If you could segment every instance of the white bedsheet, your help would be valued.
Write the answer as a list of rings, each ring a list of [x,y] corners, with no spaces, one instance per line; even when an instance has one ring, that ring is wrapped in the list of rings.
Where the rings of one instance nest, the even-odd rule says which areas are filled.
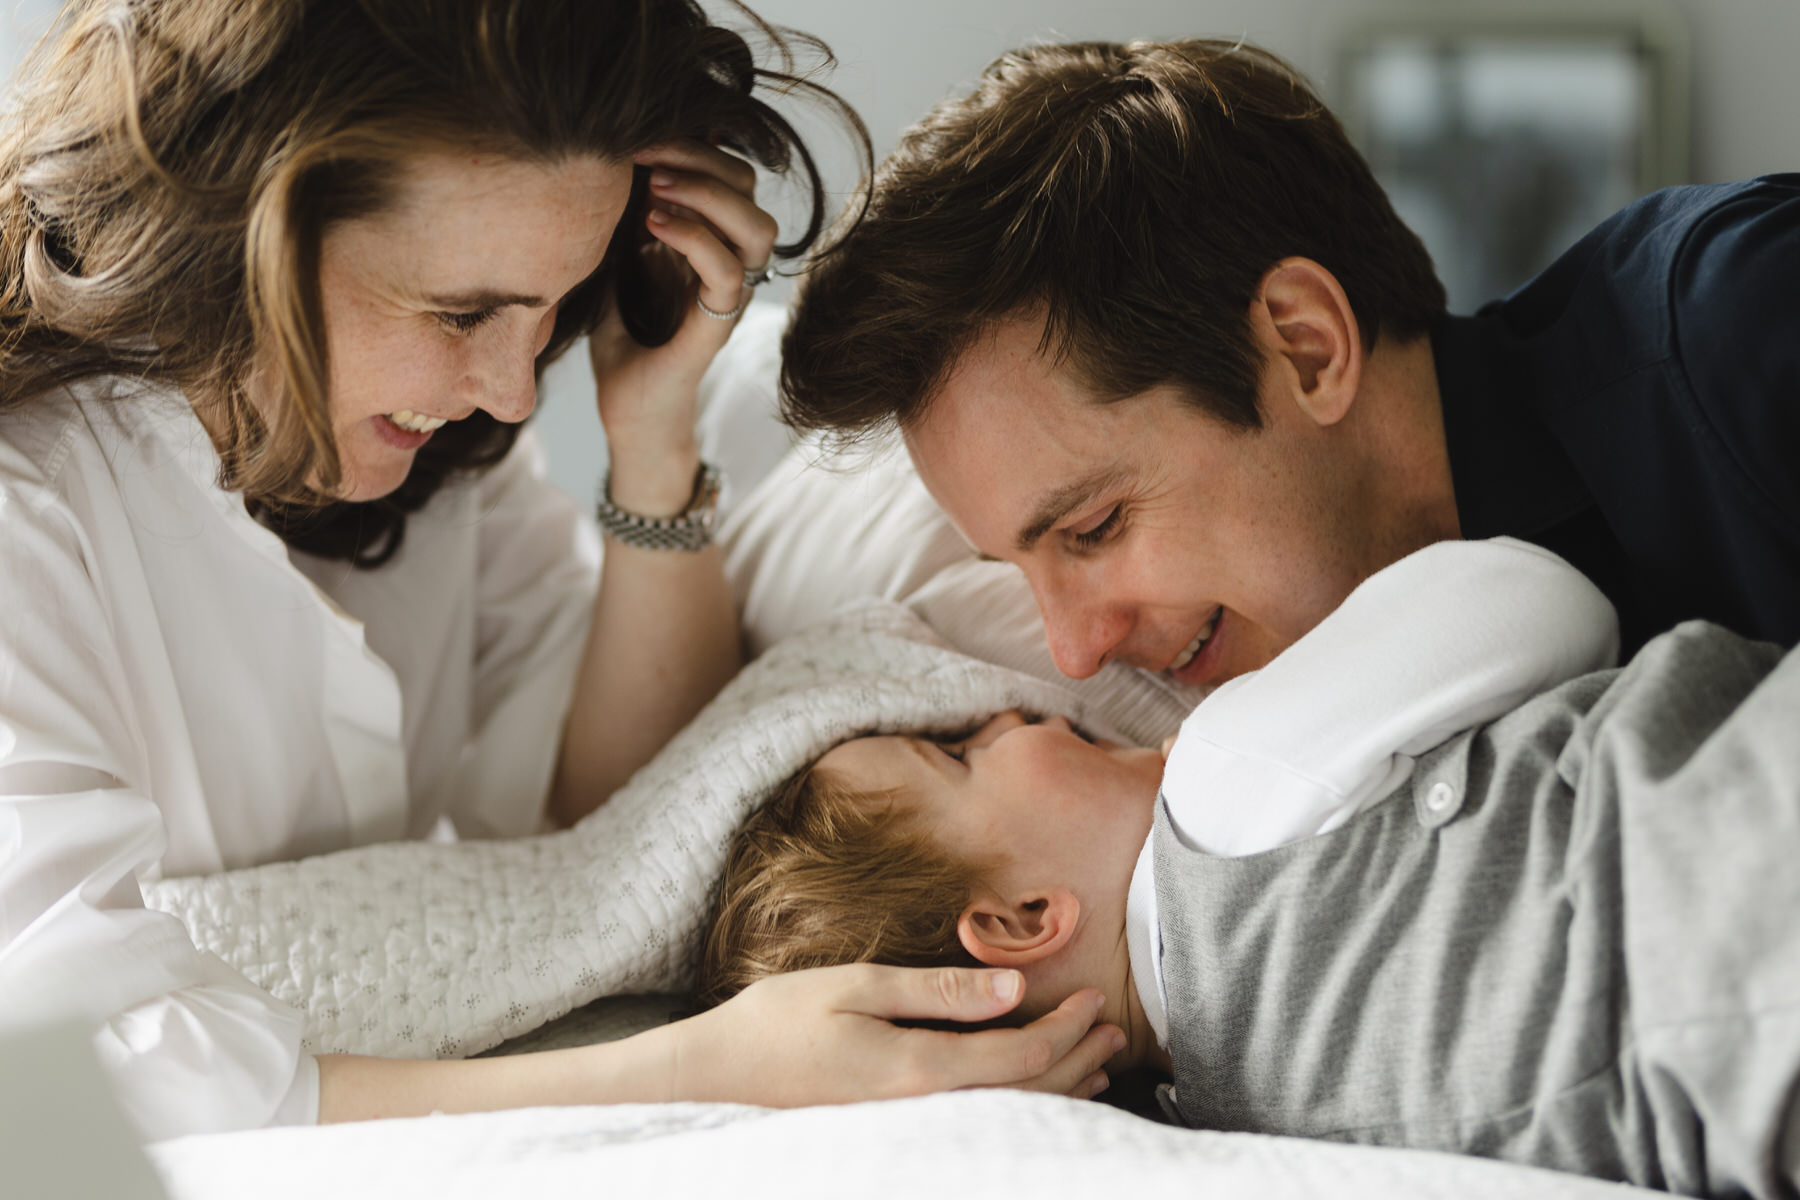
[[[1659,1194],[1478,1159],[1240,1134],[1197,1132],[1156,1124],[1100,1104],[1012,1092],[969,1092],[899,1101],[788,1111],[721,1105],[616,1106],[611,1108],[550,1109],[192,1137],[152,1146],[151,1159],[173,1200],[400,1200],[570,1199],[595,1196],[893,1200],[934,1195],[964,1197],[1205,1197],[1211,1200],[1440,1200],[1627,1200]]]

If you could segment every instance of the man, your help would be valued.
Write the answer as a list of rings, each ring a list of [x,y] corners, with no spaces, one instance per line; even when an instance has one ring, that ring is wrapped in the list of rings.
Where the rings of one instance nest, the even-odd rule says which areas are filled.
[[[1664,628],[1695,616],[1789,646],[1800,640],[1800,349],[1792,281],[1800,275],[1800,175],[1655,194],[1604,223],[1531,284],[1472,318],[1450,318],[1426,250],[1402,223],[1335,119],[1285,62],[1239,43],[1202,42],[1034,47],[1002,57],[969,98],[947,102],[906,135],[877,177],[867,214],[815,267],[784,345],[784,411],[792,424],[853,434],[899,425],[925,485],[976,550],[1024,568],[1060,670],[1084,678],[1112,659],[1209,685],[1259,667],[1329,613],[1359,581],[1414,549],[1444,538],[1510,535],[1553,549],[1590,576],[1618,606],[1627,653]]]

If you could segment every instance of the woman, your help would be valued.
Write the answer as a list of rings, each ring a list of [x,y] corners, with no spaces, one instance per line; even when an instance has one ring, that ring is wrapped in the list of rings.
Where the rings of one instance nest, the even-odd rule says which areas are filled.
[[[690,1022],[616,1044],[506,1060],[410,1062],[302,1054],[297,1015],[193,945],[177,921],[141,907],[139,878],[232,869],[454,826],[463,836],[520,834],[587,813],[694,713],[738,666],[734,618],[716,549],[705,548],[715,480],[696,458],[696,384],[773,253],[799,254],[818,232],[820,183],[794,131],[750,92],[759,78],[830,97],[788,75],[757,70],[742,38],[711,25],[691,0],[81,0],[24,78],[0,158],[0,1022],[85,1017],[128,1111],[150,1137],[282,1122],[612,1099],[730,1098],[783,1104],[1006,1081],[1078,1092],[1108,1050],[1087,1000],[1026,1031],[954,1036],[890,1026],[890,1017],[986,1019],[1017,1000],[1014,975],[835,973],[796,977]],[[613,467],[599,515],[611,538],[600,579],[590,533],[517,435],[542,365],[587,331]],[[797,155],[815,202],[807,235],[785,248],[753,198],[754,170],[724,146],[783,171]]]

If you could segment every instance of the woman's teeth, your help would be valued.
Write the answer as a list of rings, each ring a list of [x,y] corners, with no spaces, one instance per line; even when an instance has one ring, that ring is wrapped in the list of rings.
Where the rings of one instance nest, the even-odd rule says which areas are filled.
[[[1173,672],[1180,670],[1189,664],[1214,632],[1219,614],[1216,610],[1212,616],[1171,664],[1168,669]]]
[[[397,412],[386,414],[386,418],[398,427],[411,432],[420,433],[430,432],[446,424],[447,420],[443,418],[437,418],[415,413],[410,410],[402,410]]]

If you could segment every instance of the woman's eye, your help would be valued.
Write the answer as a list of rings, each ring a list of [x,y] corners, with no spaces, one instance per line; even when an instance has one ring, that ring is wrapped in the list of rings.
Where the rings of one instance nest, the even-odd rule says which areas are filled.
[[[496,309],[489,308],[467,312],[440,312],[436,314],[439,321],[448,328],[458,332],[471,332],[487,322],[495,315]]]
[[[960,744],[940,744],[940,748],[946,755],[959,762],[965,762],[965,750],[964,745]]]
[[[1084,528],[1070,530],[1070,536],[1076,548],[1084,550],[1095,548],[1104,542],[1116,532],[1121,520],[1122,506],[1115,505],[1101,520]]]

